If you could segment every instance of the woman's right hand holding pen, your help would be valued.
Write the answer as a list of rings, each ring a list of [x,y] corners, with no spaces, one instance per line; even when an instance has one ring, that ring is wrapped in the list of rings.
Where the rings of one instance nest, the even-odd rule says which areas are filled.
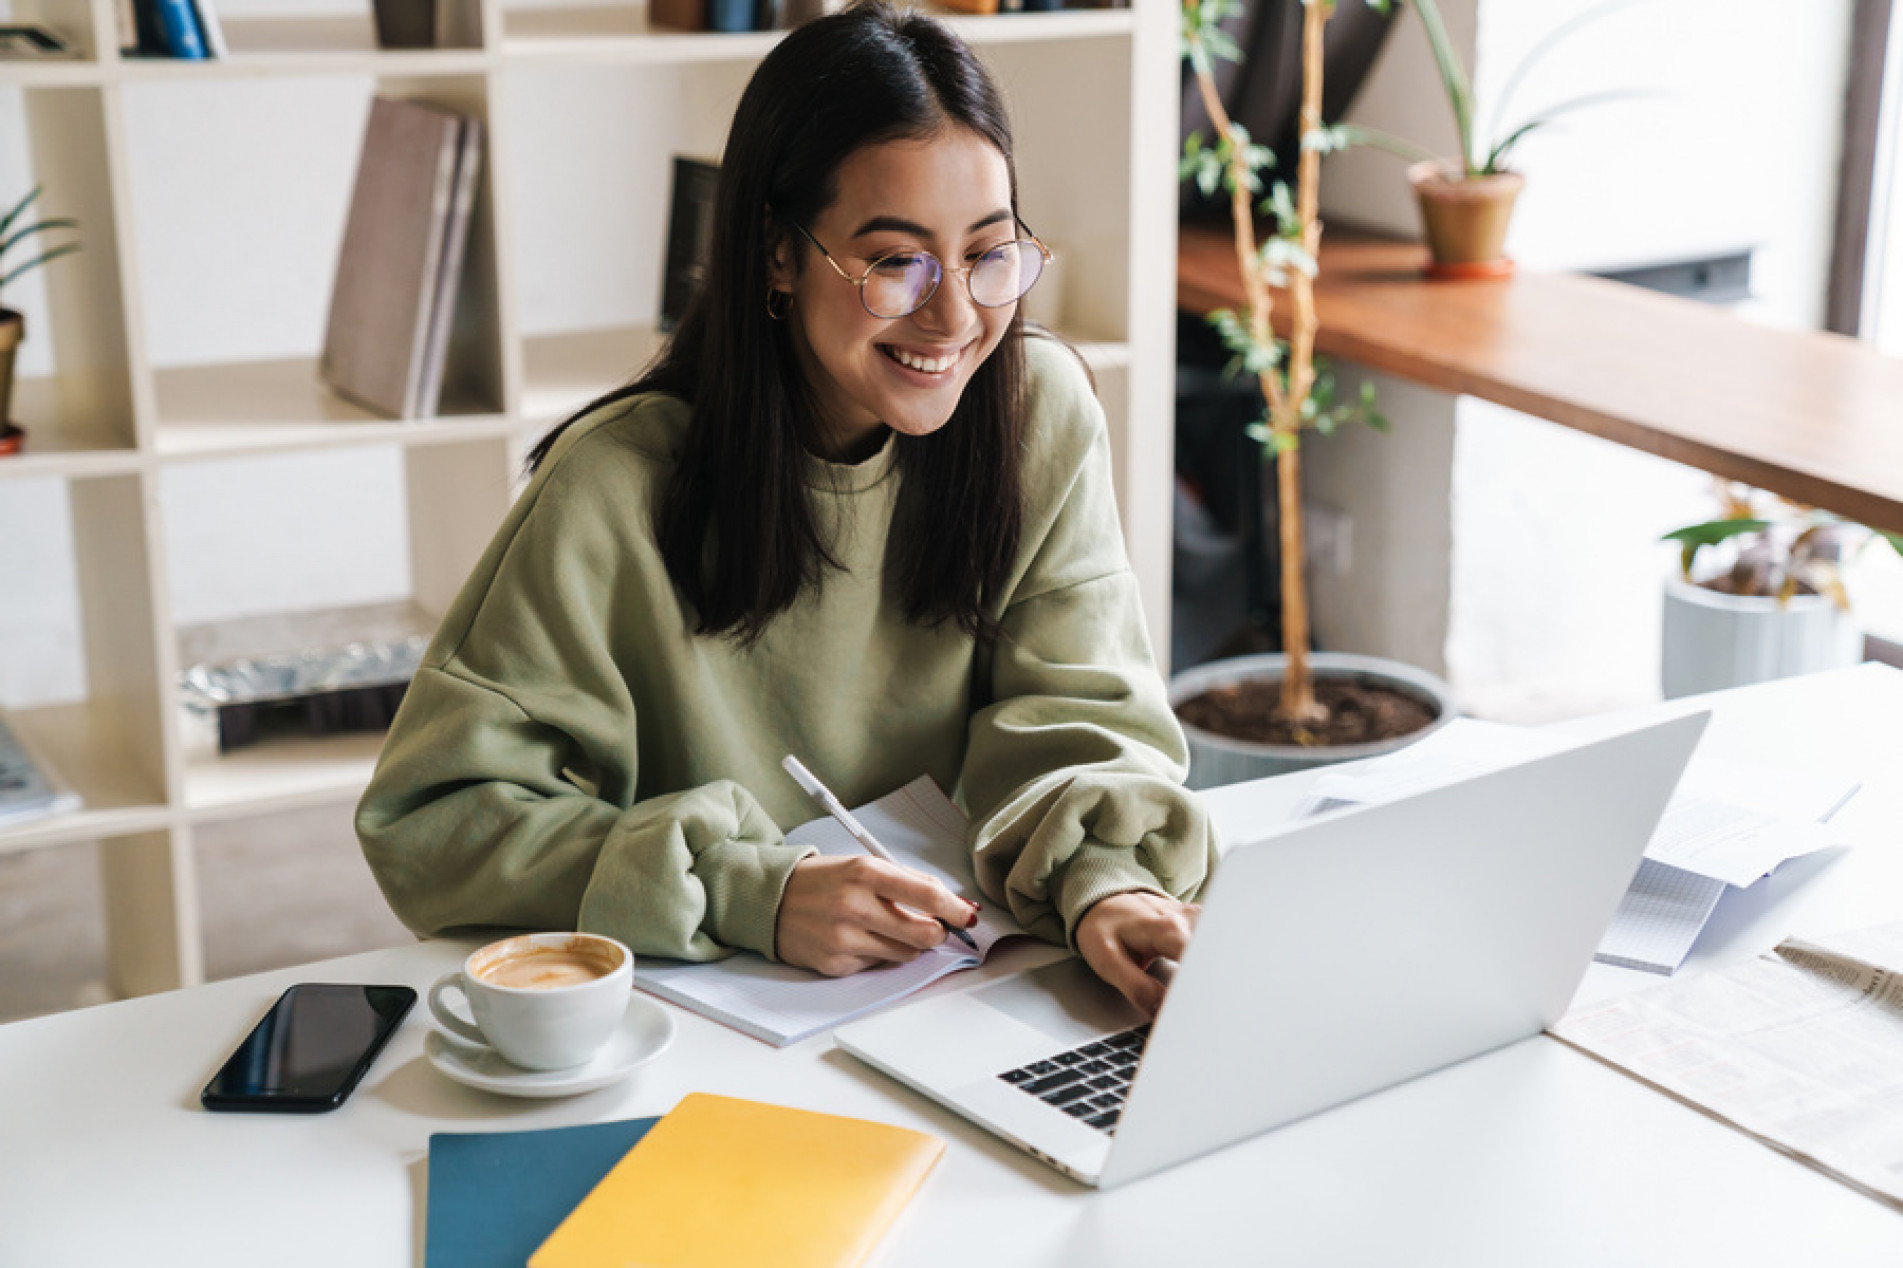
[[[910,962],[922,951],[939,945],[948,935],[939,920],[963,930],[977,923],[979,908],[928,877],[873,857],[817,855],[799,862],[787,880],[776,919],[775,953],[780,960],[831,976],[843,976],[885,964]]]

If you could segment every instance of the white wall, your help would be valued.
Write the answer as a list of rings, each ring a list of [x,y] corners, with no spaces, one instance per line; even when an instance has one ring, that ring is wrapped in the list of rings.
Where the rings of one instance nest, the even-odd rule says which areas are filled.
[[[1753,292],[1741,316],[1787,327],[1813,326],[1821,313],[1833,205],[1850,0],[1817,0],[1801,7],[1768,0],[1642,0],[1573,33],[1515,93],[1508,121],[1584,93],[1631,87],[1653,95],[1587,110],[1528,138],[1515,164],[1528,176],[1508,247],[1524,268],[1596,269],[1753,248]],[[1448,587],[1445,669],[1466,706],[1484,715],[1533,721],[1657,698],[1658,576],[1671,559],[1658,534],[1709,513],[1708,476],[1483,403],[1388,394],[1386,410],[1398,431],[1453,432],[1446,508],[1397,507],[1383,495],[1384,477],[1373,465],[1358,501],[1351,471],[1331,477],[1362,538],[1366,519],[1409,552],[1388,569]],[[1352,117],[1451,153],[1453,130],[1423,34],[1411,10],[1393,35]],[[1548,31],[1592,6],[1589,0],[1450,0],[1442,6],[1457,42],[1478,49],[1477,117],[1487,121],[1514,65]],[[1324,211],[1335,219],[1419,232],[1398,159],[1360,151],[1330,159],[1324,182]],[[1399,648],[1372,644],[1344,649],[1399,655]]]

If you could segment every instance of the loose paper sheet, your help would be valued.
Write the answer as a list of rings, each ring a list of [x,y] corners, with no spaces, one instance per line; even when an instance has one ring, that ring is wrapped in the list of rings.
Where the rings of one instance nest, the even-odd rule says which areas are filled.
[[[1857,782],[1695,757],[1647,846],[1644,859],[1594,958],[1610,964],[1670,975],[1683,963],[1727,886],[1748,887],[1786,861],[1840,841],[1823,823],[1857,792]],[[1345,806],[1393,799],[1565,748],[1569,741],[1546,732],[1462,719],[1393,755],[1318,779],[1298,813],[1316,813]]]
[[[1568,1013],[1550,1033],[1882,1200],[1903,1208],[1903,923],[1816,941],[1786,940],[1774,952],[1728,970],[1697,975]]]

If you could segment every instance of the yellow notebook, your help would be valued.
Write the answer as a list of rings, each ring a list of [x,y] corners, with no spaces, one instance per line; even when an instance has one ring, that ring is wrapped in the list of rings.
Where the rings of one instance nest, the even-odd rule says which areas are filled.
[[[945,1145],[935,1137],[888,1125],[706,1094],[689,1094],[624,1157],[529,1259],[529,1268],[843,1268],[861,1263],[942,1154]]]

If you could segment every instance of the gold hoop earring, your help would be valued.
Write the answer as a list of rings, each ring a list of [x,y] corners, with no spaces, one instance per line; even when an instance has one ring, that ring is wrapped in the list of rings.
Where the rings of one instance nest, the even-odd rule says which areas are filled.
[[[793,303],[793,294],[769,287],[766,296],[766,310],[770,318],[775,321],[784,321],[792,309]]]

